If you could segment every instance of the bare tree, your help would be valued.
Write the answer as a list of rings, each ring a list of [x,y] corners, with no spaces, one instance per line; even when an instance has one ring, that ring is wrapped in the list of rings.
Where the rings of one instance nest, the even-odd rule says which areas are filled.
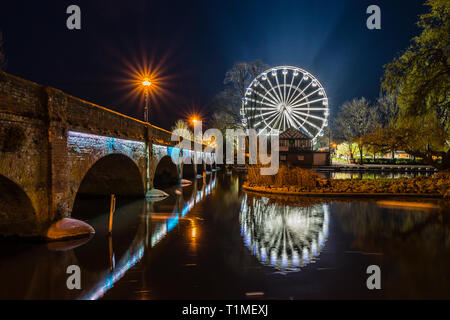
[[[391,125],[393,121],[397,119],[399,115],[400,109],[397,103],[397,98],[392,94],[381,94],[377,100],[375,104],[377,111],[379,116],[380,124],[384,129]]]
[[[180,120],[177,120],[175,124],[172,128],[172,131],[176,131],[177,130],[178,135],[186,139],[192,140],[193,136],[192,131],[191,131],[187,122],[183,120],[179,119]]]
[[[4,45],[3,34],[1,30],[0,33],[0,70],[4,70],[6,67],[6,57],[4,51]]]
[[[231,85],[228,90],[224,91],[225,93],[229,95],[229,99],[233,105],[231,109],[240,119],[240,112],[247,88],[248,88],[252,80],[265,70],[269,68],[269,66],[260,60],[256,60],[250,63],[244,62],[235,63],[231,69],[226,74],[224,84]],[[251,102],[247,105],[245,114],[246,118],[247,128],[251,128],[253,119],[252,115],[256,112],[255,105]],[[252,100],[256,100],[254,96]]]
[[[360,162],[362,165],[363,149],[365,142],[364,137],[375,130],[379,124],[379,116],[375,107],[371,107],[368,101],[364,98],[354,99],[352,101],[344,103],[340,109],[340,110],[334,124],[337,135],[343,140],[350,143],[355,142],[358,146],[360,157]]]

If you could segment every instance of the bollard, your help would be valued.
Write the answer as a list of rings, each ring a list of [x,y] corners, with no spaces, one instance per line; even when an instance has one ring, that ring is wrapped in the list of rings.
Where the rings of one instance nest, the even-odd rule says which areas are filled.
[[[112,234],[113,216],[114,215],[116,202],[116,198],[114,194],[111,195],[110,213],[109,220],[109,224],[108,233],[111,234]]]

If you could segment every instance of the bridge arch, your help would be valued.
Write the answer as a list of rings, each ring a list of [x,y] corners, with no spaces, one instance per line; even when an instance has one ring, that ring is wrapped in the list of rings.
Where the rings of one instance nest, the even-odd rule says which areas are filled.
[[[38,230],[38,224],[35,210],[31,200],[23,189],[16,183],[2,175],[0,175],[0,234],[6,235],[37,234]]]
[[[153,186],[158,189],[175,185],[179,184],[179,171],[177,166],[172,160],[171,156],[167,155],[168,156],[163,156],[157,164],[154,172],[153,181]]]
[[[145,194],[145,190],[143,178],[138,166],[131,158],[123,154],[117,153],[113,153],[102,157],[95,162],[88,170],[80,182],[76,194],[73,195],[72,208],[72,216],[79,218],[86,218],[93,215],[88,212],[96,209],[98,215],[109,208],[109,198],[112,193],[120,197],[143,197]],[[101,208],[91,209],[83,207],[81,199],[88,197],[99,197],[104,199],[105,203]]]

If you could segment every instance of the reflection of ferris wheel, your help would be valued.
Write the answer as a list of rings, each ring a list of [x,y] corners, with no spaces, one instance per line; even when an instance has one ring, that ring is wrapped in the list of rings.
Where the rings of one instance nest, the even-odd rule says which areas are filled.
[[[319,81],[312,75],[308,72],[300,68],[288,66],[279,66],[265,71],[255,78],[246,90],[241,110],[244,125],[259,130],[257,131],[266,130],[271,134],[278,134],[290,128],[295,128],[302,131],[312,139],[323,135],[323,130],[328,124],[328,99],[325,90]]]
[[[240,217],[241,231],[245,244],[262,264],[273,267],[283,272],[295,272],[310,263],[315,262],[324,246],[328,236],[329,220],[328,206],[319,204],[311,207],[299,207],[269,203],[267,198],[257,199],[253,198],[248,200],[245,194],[241,207]]]

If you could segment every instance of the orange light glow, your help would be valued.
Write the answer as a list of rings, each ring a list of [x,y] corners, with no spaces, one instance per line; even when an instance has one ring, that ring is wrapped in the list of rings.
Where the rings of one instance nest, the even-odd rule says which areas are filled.
[[[134,105],[140,109],[135,109],[139,115],[144,108],[146,96],[148,99],[150,113],[160,110],[160,105],[167,105],[171,102],[176,99],[173,88],[174,84],[179,76],[173,73],[172,55],[168,53],[161,55],[157,57],[155,53],[150,56],[144,53],[137,54],[136,52],[130,52],[126,58],[121,55],[124,53],[117,54],[118,62],[118,66],[121,76],[115,80],[121,84],[119,88],[123,93],[118,103],[123,103],[127,105]]]
[[[200,121],[197,116],[192,116],[191,121],[192,122],[195,124],[199,121]]]

